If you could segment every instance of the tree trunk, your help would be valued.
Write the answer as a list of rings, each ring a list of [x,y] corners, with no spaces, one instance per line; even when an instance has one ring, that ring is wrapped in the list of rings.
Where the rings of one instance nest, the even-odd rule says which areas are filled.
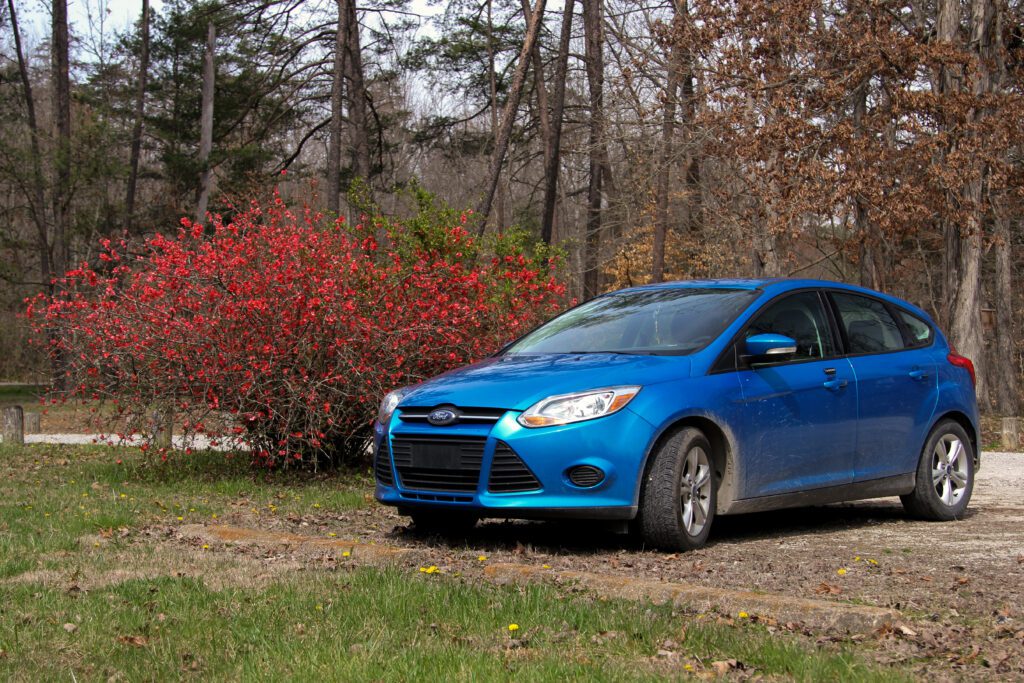
[[[212,149],[215,80],[215,56],[216,28],[211,21],[207,28],[207,40],[203,66],[201,116],[200,121],[200,143],[198,161],[200,168],[200,176],[197,197],[196,222],[201,224],[206,218],[209,197],[211,173],[209,159]]]
[[[1005,216],[997,215],[995,221],[996,242],[993,248],[995,252],[995,284],[996,338],[994,356],[991,360],[993,386],[991,392],[995,409],[1000,416],[1018,416],[1019,404],[1018,364],[1016,356],[1014,324],[1013,252],[1009,221]]]
[[[125,217],[126,229],[131,231],[133,225],[139,163],[140,159],[143,124],[145,108],[145,93],[147,85],[149,63],[150,35],[150,0],[142,0],[142,12],[140,20],[141,44],[140,59],[134,111],[135,119],[132,132],[130,152],[130,164],[125,205]]]
[[[586,229],[584,243],[584,259],[583,267],[584,299],[596,296],[600,288],[599,257],[601,243],[602,205],[602,181],[605,168],[601,151],[603,143],[603,83],[604,75],[603,52],[603,0],[583,0],[583,7],[585,42],[585,55],[590,107],[590,123],[588,135],[589,175]]]
[[[55,277],[62,277],[67,269],[68,255],[68,217],[70,205],[71,131],[69,65],[69,38],[66,0],[52,0],[52,47],[53,117],[56,128],[55,180],[53,192],[53,207],[54,229],[52,239],[52,267]]]
[[[670,220],[669,213],[669,198],[674,157],[674,143],[678,92],[682,75],[682,48],[675,43],[680,39],[682,33],[681,29],[687,10],[684,2],[677,0],[673,4],[673,36],[668,49],[666,83],[663,102],[662,133],[660,164],[656,186],[655,211],[656,211],[652,251],[651,282],[662,282],[664,278],[664,267],[665,245]]]
[[[355,152],[353,172],[356,177],[368,180],[372,170],[369,144],[370,130],[367,104],[368,94],[366,88],[362,61],[356,0],[346,0],[348,19],[347,23],[348,37],[346,60],[348,83],[349,114]]]
[[[539,50],[535,47],[534,55],[535,71],[537,75],[538,101],[545,138],[544,177],[544,191],[541,221],[541,238],[545,243],[552,244],[554,237],[554,217],[557,200],[560,163],[561,134],[564,118],[564,107],[568,59],[574,10],[576,0],[566,0],[564,7],[553,81],[554,86],[549,111]],[[524,13],[528,12],[528,1],[523,0]]]
[[[335,45],[331,99],[331,112],[327,175],[327,209],[337,215],[340,211],[340,174],[342,150],[343,117],[346,47],[349,31],[347,25],[349,15],[347,9],[348,0],[338,0],[338,18],[335,39]]]
[[[493,0],[487,0],[487,31],[486,35],[487,45],[490,105],[491,133],[493,140],[494,148],[497,149],[499,140],[499,116],[497,92],[497,85],[496,64],[494,48],[492,11],[493,7]],[[500,170],[497,185],[495,202],[496,222],[499,228],[504,225],[504,192],[500,183]],[[523,16],[529,16],[528,9]],[[484,226],[486,223],[486,217],[484,217]]]
[[[983,161],[972,171],[971,178],[964,188],[963,203],[967,210],[966,230],[956,233],[960,243],[959,262],[959,284],[953,304],[951,320],[951,337],[959,352],[972,359],[977,368],[977,393],[980,406],[987,407],[989,396],[980,313],[982,289],[981,274],[982,241],[987,211],[988,199],[985,195],[989,170]],[[990,69],[994,56],[996,9],[993,0],[971,0],[971,29],[970,46],[977,54],[978,60],[971,87],[976,99],[992,92],[993,79]],[[989,113],[983,108],[977,108],[971,113],[975,123],[982,123]]]
[[[528,18],[527,31],[519,56],[508,99],[504,108],[491,162],[484,196],[476,211],[479,218],[479,233],[483,234],[492,206],[506,152],[519,103],[533,46],[537,38],[542,21],[546,0],[537,0],[532,15]]]
[[[32,176],[32,194],[29,198],[30,208],[36,228],[36,239],[40,265],[40,278],[45,287],[49,287],[51,278],[50,244],[47,221],[38,127],[33,94],[27,64],[24,57],[14,1],[8,0],[8,4],[17,59],[29,126]]]
[[[941,220],[945,246],[943,254],[943,269],[944,277],[942,285],[945,308],[942,312],[943,322],[951,328],[954,315],[954,303],[958,295],[959,284],[961,280],[961,243],[959,226],[955,220],[948,217]],[[951,44],[956,41],[960,23],[960,11],[959,0],[937,0],[935,32],[937,41]],[[933,76],[933,85],[938,87],[940,96],[950,97],[960,90],[961,75],[958,68],[951,64],[944,64]],[[959,205],[959,198],[949,193],[946,204],[951,207]],[[939,162],[943,164],[951,149],[940,152]]]

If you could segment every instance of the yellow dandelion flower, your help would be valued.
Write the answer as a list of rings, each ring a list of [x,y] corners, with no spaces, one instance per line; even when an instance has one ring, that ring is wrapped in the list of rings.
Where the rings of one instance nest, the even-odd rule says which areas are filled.
[[[854,561],[855,562],[859,562],[861,558],[859,557],[861,556],[855,556]]]
[[[323,611],[323,605],[321,604],[317,604],[314,608],[318,611]]]
[[[210,548],[211,547],[207,544],[204,544],[202,547],[202,549],[206,550]]]
[[[477,561],[483,562],[487,560],[488,559],[487,556],[483,555],[480,555],[477,559],[479,560]]]
[[[345,557],[350,557],[351,553],[350,551],[343,551],[342,556]]]
[[[118,496],[122,499],[126,499],[127,498],[127,494],[123,493],[122,493]]]
[[[183,516],[178,516],[177,519],[179,521],[183,521]]]
[[[313,506],[315,508],[319,508],[322,506],[318,503],[314,503]]]
[[[845,568],[840,568],[836,571],[839,576],[843,576],[847,574],[847,569]]]
[[[878,561],[874,559],[868,559],[867,562],[873,566],[878,566]]]
[[[692,672],[694,669],[694,667],[690,664],[685,664],[683,668],[684,668],[684,670]]]
[[[328,535],[328,536],[333,538],[338,536],[337,535],[337,534],[333,532],[330,532]]]
[[[214,512],[211,516],[211,519],[217,519],[218,517],[219,516],[215,513]]]
[[[427,567],[420,567],[419,570],[420,572],[428,574],[434,574],[440,571],[437,566],[432,565]]]
[[[741,619],[748,619],[750,615],[746,612],[744,611],[740,611],[737,616]]]
[[[549,569],[551,568],[550,565],[544,564],[542,566],[543,569]]]
[[[520,629],[519,625],[515,623],[512,623],[507,626],[509,632],[514,632]]]

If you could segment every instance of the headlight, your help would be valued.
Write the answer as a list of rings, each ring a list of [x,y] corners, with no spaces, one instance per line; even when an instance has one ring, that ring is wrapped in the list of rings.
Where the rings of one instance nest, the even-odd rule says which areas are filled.
[[[532,428],[567,424],[601,417],[615,413],[627,405],[640,390],[641,386],[623,386],[598,389],[582,392],[551,396],[535,404],[519,416],[517,420],[521,425]]]
[[[378,422],[383,425],[387,426],[395,410],[402,399],[408,392],[409,388],[401,388],[390,392],[385,396],[380,405],[377,418]]]

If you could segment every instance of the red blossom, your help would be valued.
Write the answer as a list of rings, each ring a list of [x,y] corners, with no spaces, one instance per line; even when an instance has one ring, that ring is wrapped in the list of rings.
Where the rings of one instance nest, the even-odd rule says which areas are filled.
[[[68,369],[69,397],[114,400],[128,432],[150,432],[153,409],[171,410],[195,432],[198,425],[210,437],[244,442],[266,464],[360,454],[380,396],[396,386],[413,384],[452,367],[482,358],[565,306],[565,287],[556,277],[557,259],[530,257],[513,245],[497,249],[502,257],[468,258],[480,251],[457,214],[452,225],[441,229],[442,240],[411,246],[403,227],[374,219],[351,226],[307,209],[295,215],[277,198],[269,207],[255,203],[226,224],[217,216],[205,227],[185,219],[173,236],[155,235],[140,249],[104,240],[100,270],[87,264],[68,272],[58,294],[27,301],[27,316],[38,331],[61,329],[53,349]]]

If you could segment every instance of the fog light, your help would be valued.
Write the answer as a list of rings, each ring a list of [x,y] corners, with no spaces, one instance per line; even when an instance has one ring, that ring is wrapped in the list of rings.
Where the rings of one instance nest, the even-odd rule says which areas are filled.
[[[582,465],[571,468],[568,472],[568,477],[571,483],[578,487],[587,488],[596,486],[602,482],[605,478],[605,473],[600,469],[596,467],[588,465]]]

